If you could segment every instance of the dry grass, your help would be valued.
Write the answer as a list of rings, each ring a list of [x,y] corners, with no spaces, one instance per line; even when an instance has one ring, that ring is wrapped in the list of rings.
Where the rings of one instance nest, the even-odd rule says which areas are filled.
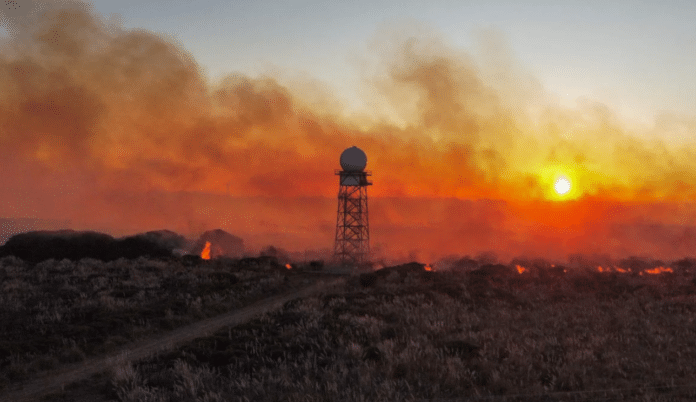
[[[294,288],[293,279],[301,274],[294,272],[273,271],[269,266],[241,266],[233,260],[213,261],[194,265],[178,260],[120,260],[106,263],[91,259],[84,259],[78,262],[49,260],[33,265],[13,257],[0,258],[0,319],[0,391],[9,385],[29,379],[38,372],[55,368],[63,364],[80,362],[89,357],[111,352],[127,343],[170,330],[197,320],[241,307],[272,294]]]
[[[416,400],[577,401],[584,400],[672,401],[696,399],[696,328],[694,324],[696,293],[693,276],[688,273],[653,277],[601,275],[581,270],[556,279],[533,274],[480,280],[471,276],[441,272],[387,276],[368,288],[361,287],[356,277],[339,292],[287,303],[281,311],[265,315],[255,321],[202,338],[178,350],[123,368],[123,374],[112,374],[109,399],[123,401],[256,401],[375,401]]]

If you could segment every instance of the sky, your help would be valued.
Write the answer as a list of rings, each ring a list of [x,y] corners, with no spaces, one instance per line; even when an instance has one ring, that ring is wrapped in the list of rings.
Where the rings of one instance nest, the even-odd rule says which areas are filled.
[[[97,0],[92,3],[99,14],[119,16],[126,28],[141,28],[173,36],[191,53],[212,80],[233,72],[240,72],[253,76],[276,68],[289,74],[307,75],[323,82],[353,109],[365,106],[355,88],[360,80],[359,64],[375,34],[393,25],[422,25],[439,33],[453,47],[475,53],[480,36],[491,30],[500,35],[512,57],[564,105],[573,106],[578,98],[590,98],[604,103],[628,119],[648,124],[653,122],[656,114],[665,111],[696,115],[696,78],[693,73],[696,62],[696,4],[690,1],[537,1],[533,2],[501,1],[362,1],[340,2],[292,1],[121,1]]]
[[[436,257],[494,252],[504,259],[522,255],[561,258],[577,252],[623,256],[645,254],[667,259],[693,254],[696,249],[696,78],[696,6],[691,2],[410,2],[364,1],[348,2],[92,1],[2,0],[0,28],[0,217],[68,220],[75,229],[99,230],[118,235],[166,228],[189,235],[222,227],[258,248],[271,244],[293,250],[329,250],[334,244],[338,157],[343,149],[356,145],[366,152],[375,185],[370,188],[371,240],[375,254],[387,259],[432,261]],[[557,194],[553,186],[561,175],[572,183],[569,193]]]

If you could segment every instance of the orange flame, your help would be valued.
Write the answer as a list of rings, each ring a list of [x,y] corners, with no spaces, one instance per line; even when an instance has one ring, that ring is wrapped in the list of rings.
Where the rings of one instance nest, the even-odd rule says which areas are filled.
[[[428,264],[424,266],[424,269],[427,271],[432,271],[432,267]]]
[[[516,265],[516,268],[519,273],[522,274],[522,273],[527,271],[527,268],[524,267],[519,265]]]
[[[643,272],[646,272],[650,274],[658,274],[666,272],[668,272],[672,273],[673,271],[673,269],[669,267],[665,267],[659,266],[652,269],[647,269]]]
[[[288,263],[284,266],[288,269],[292,269],[292,268],[291,264]]]
[[[598,266],[597,269],[600,272],[611,272],[626,273],[631,272],[631,269],[624,269],[618,266],[608,267],[605,268],[601,266]]]
[[[209,260],[210,259],[211,243],[207,241],[206,242],[205,246],[201,253],[201,258],[205,260]]]

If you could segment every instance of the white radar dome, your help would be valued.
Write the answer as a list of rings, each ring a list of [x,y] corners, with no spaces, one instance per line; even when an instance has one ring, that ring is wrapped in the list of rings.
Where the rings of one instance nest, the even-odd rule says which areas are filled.
[[[367,159],[366,154],[360,149],[354,146],[343,151],[340,157],[340,164],[344,171],[362,171],[366,168]]]

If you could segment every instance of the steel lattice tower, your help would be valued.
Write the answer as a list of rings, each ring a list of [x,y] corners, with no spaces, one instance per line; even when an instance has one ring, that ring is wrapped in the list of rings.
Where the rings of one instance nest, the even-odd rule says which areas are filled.
[[[344,170],[336,170],[335,174],[340,176],[340,185],[338,195],[338,205],[334,255],[334,260],[344,267],[357,267],[369,261],[370,255],[367,186],[372,185],[367,178],[372,173],[364,170],[366,159],[363,152],[355,147],[346,150],[341,157],[341,164]],[[363,162],[355,162],[355,154],[362,155]]]

